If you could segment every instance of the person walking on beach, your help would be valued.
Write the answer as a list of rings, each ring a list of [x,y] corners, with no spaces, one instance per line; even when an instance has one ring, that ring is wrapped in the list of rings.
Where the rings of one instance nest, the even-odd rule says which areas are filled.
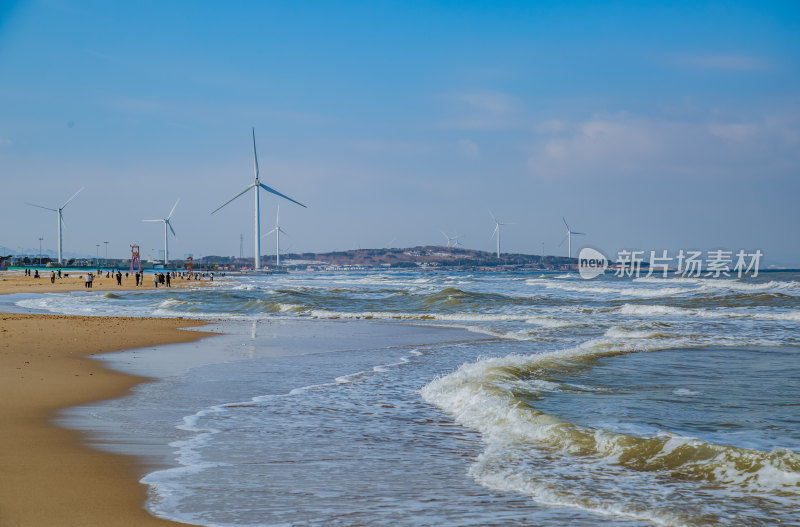
[[[62,277],[62,273],[61,269],[58,269],[57,274],[58,279],[61,279]]]
[[[93,281],[94,277],[92,273],[88,273],[87,280],[87,286],[88,288],[92,288],[93,286]]]
[[[122,275],[120,271],[117,271],[116,276],[117,285],[120,286],[122,285]]]
[[[165,278],[165,282],[167,287],[171,287],[171,282],[170,273],[167,273]]]
[[[156,288],[158,287],[159,279],[158,274],[156,273],[153,274],[154,287]]]
[[[56,274],[55,276],[55,271],[51,271],[51,273],[50,280],[52,285],[55,281]]]

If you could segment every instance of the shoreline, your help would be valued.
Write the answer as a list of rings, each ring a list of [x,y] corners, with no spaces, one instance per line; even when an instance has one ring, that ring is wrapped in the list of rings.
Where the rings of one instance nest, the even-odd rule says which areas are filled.
[[[0,482],[0,524],[18,526],[39,525],[114,526],[181,525],[151,516],[144,507],[148,488],[139,482],[141,476],[140,465],[134,457],[98,451],[87,446],[82,432],[62,428],[53,421],[60,410],[86,403],[122,397],[138,384],[149,382],[149,378],[113,371],[102,361],[91,358],[96,354],[196,341],[215,334],[205,331],[183,331],[179,328],[205,326],[206,321],[168,318],[99,317],[9,313],[0,315],[0,423],[0,464],[4,472]]]

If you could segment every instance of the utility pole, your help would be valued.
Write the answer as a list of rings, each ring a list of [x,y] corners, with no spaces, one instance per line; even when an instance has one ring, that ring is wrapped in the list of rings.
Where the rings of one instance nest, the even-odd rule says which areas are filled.
[[[108,264],[108,246],[109,242],[107,241],[102,242],[105,244],[105,265],[107,268]]]
[[[99,248],[100,244],[96,244],[96,266],[99,267]]]
[[[243,234],[240,234],[240,249],[239,258],[242,259],[243,259],[244,255],[244,241],[243,243],[244,238]]]
[[[39,264],[41,267],[42,263],[42,245],[43,237],[40,237],[38,238],[39,242]]]

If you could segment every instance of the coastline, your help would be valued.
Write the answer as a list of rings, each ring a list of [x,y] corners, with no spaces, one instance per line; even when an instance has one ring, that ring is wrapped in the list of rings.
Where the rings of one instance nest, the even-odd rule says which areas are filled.
[[[102,362],[91,358],[95,354],[169,344],[196,341],[214,333],[198,331],[181,331],[180,328],[204,326],[206,322],[197,320],[16,314],[0,314],[0,423],[0,464],[3,468],[3,476],[0,480],[0,524],[17,526],[38,525],[113,526],[179,525],[151,516],[144,508],[147,492],[146,486],[138,482],[141,475],[136,460],[132,457],[97,451],[85,446],[82,433],[58,427],[53,421],[58,410],[90,402],[121,397],[133,387],[150,379],[109,370]],[[49,280],[39,279],[50,287]],[[2,286],[2,293],[11,293]]]

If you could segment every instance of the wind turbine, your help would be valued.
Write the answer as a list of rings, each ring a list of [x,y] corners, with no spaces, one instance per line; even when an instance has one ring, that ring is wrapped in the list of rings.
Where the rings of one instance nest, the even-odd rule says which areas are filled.
[[[515,223],[507,223],[499,222],[494,216],[491,211],[489,211],[490,215],[495,223],[495,228],[490,237],[497,236],[497,258],[500,259],[500,226],[511,225]]]
[[[38,205],[32,203],[26,202],[26,204],[36,207],[48,210],[57,212],[58,218],[58,263],[61,264],[62,262],[62,225],[63,221],[62,210],[85,188],[81,188],[60,207],[58,208],[51,208]]]
[[[564,217],[562,215],[562,220],[565,225],[567,230],[567,234],[558,246],[563,245],[563,241],[566,240],[568,241],[568,258],[571,258],[571,235],[575,234],[576,235],[585,235],[585,233],[575,231],[571,231]]]
[[[172,232],[173,236],[177,236],[172,226],[170,221],[173,214],[180,200],[179,197],[167,218],[160,219],[142,220],[144,222],[164,222],[164,243],[165,257],[164,262],[165,268],[168,264],[169,259],[168,256],[168,236],[167,227]]]
[[[306,208],[303,204],[273,189],[260,182],[255,140],[254,127],[252,130],[254,153],[254,170],[255,178],[253,183],[249,185],[242,191],[219,207],[210,214],[213,214],[221,209],[251,189],[255,189],[255,204],[254,208],[255,216],[255,264],[254,266],[256,270],[260,269],[260,209],[259,190],[262,188],[267,191]]]
[[[444,231],[440,230],[442,234],[447,240],[447,247],[450,248],[451,246],[455,248],[459,247],[460,244],[458,240],[459,240],[460,236],[457,235],[457,233],[453,236],[451,236],[447,235]]]
[[[276,267],[280,267],[280,246],[279,242],[280,234],[284,234],[288,236],[288,234],[280,227],[279,222],[279,205],[278,207],[276,217],[276,224],[274,228],[263,236],[267,236],[273,233],[276,233]]]

